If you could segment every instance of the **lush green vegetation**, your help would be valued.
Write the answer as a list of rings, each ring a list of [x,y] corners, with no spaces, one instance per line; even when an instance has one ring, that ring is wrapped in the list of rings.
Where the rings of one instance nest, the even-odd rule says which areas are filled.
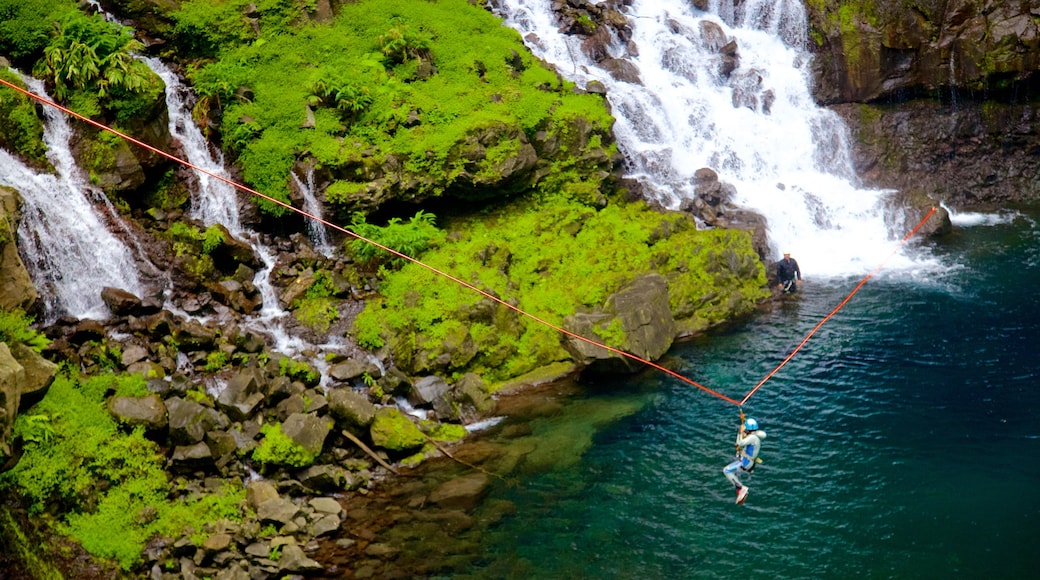
[[[51,342],[41,333],[32,328],[33,318],[18,310],[8,311],[0,308],[0,342],[11,344],[24,344],[40,352]]]
[[[0,85],[0,146],[18,154],[35,163],[42,165],[47,163],[45,146],[42,140],[43,134],[43,125],[35,110],[35,102],[25,95],[5,86]],[[18,76],[8,70],[0,70],[0,77],[16,86],[25,87]]]
[[[80,541],[89,552],[97,556],[115,560],[126,570],[139,561],[145,542],[154,535],[175,537],[186,531],[201,539],[205,534],[206,524],[224,519],[238,522],[243,516],[244,489],[230,485],[218,494],[178,498],[164,468],[165,459],[155,443],[147,439],[140,428],[125,430],[115,422],[105,407],[105,397],[111,393],[132,395],[142,393],[144,381],[139,375],[105,375],[86,378],[67,370],[59,374],[45,398],[15,421],[15,434],[25,442],[26,452],[15,468],[0,475],[0,487],[14,487],[29,501],[31,514],[47,514],[56,518],[57,529]]]
[[[643,204],[612,204],[600,211],[564,197],[553,201],[519,202],[475,218],[450,224],[451,245],[427,251],[423,260],[556,325],[577,311],[600,307],[612,292],[645,272],[658,271],[669,280],[671,307],[676,316],[695,320],[694,326],[704,328],[738,312],[748,310],[764,295],[765,275],[755,256],[747,232],[720,230],[698,231],[688,215],[652,211]],[[440,344],[460,345],[471,339],[479,349],[471,360],[454,360],[445,370],[453,373],[476,372],[491,381],[517,376],[543,365],[568,358],[556,332],[505,311],[504,307],[493,308],[494,314],[478,314],[478,303],[487,300],[473,291],[439,277],[424,268],[409,263],[396,272],[389,272],[380,291],[383,297],[369,302],[354,324],[360,344],[374,349],[389,344],[400,367],[432,371],[424,357],[446,351]],[[741,271],[759,272],[757,277],[741,278]]]
[[[308,3],[271,0],[256,2],[259,35],[240,15],[248,0],[231,0],[218,4],[198,0],[185,3],[176,14],[180,43],[216,60],[192,67],[189,74],[200,96],[197,115],[220,114],[223,145],[237,155],[246,179],[266,194],[287,201],[289,172],[297,159],[309,156],[338,179],[328,191],[329,201],[349,209],[358,205],[357,194],[388,171],[423,195],[437,195],[451,187],[467,162],[457,153],[466,139],[483,131],[515,126],[530,136],[540,130],[559,132],[575,117],[584,117],[607,133],[611,120],[599,95],[574,95],[571,86],[532,60],[515,31],[505,27],[484,9],[462,0],[364,0],[343,5],[335,22],[293,27]],[[519,147],[515,138],[503,138],[489,145],[482,167],[491,174],[495,163]],[[301,129],[308,117],[308,106],[313,112],[313,128]],[[285,210],[266,203],[266,208],[278,214]]]

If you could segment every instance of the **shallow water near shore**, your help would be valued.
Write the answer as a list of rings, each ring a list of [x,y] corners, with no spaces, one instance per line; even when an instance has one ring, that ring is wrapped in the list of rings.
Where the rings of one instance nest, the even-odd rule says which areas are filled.
[[[1039,562],[1040,499],[1031,494],[1040,486],[1040,429],[1036,424],[1040,403],[1040,232],[1035,209],[1007,219],[971,224],[931,251],[949,267],[940,274],[908,270],[881,275],[866,285],[744,408],[767,431],[762,464],[747,482],[752,490],[745,506],[734,505],[734,492],[720,471],[732,456],[738,408],[659,372],[598,380],[544,394],[545,402],[526,398],[511,418],[463,446],[484,450],[482,467],[507,477],[493,480],[488,496],[455,531],[435,525],[444,535],[407,533],[407,524],[381,538],[408,554],[424,554],[421,566],[402,556],[384,569],[418,576],[467,578],[727,578],[739,573],[773,578],[848,577],[1031,576]],[[776,304],[730,330],[674,346],[665,363],[685,375],[738,400],[768,372],[856,285],[857,279],[812,280],[810,264],[802,264],[809,277],[798,296]]]

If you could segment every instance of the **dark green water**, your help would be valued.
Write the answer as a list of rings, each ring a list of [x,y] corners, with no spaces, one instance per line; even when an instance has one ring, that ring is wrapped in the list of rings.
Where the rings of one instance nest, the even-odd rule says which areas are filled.
[[[481,534],[479,563],[458,576],[509,578],[842,578],[1035,577],[1040,561],[1040,416],[1040,243],[1039,212],[1032,209],[1009,223],[966,227],[933,251],[946,267],[936,270],[890,272],[868,283],[745,408],[766,430],[762,465],[750,479],[751,496],[739,507],[720,470],[732,457],[738,408],[659,373],[587,386],[590,393],[573,399],[561,416],[614,408],[614,417],[594,419],[594,433],[568,432],[570,422],[551,415],[532,421],[534,435],[544,434],[542,459],[520,463],[517,486],[496,485],[490,499],[513,501],[517,511]],[[686,375],[738,400],[851,290],[857,280],[812,281],[811,265],[802,265],[811,274],[802,294],[727,333],[674,348],[672,365]]]

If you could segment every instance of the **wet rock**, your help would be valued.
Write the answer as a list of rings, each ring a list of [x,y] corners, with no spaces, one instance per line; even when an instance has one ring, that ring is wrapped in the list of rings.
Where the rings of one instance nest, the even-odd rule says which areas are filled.
[[[168,423],[167,418],[167,409],[160,396],[155,394],[142,397],[114,396],[109,398],[107,402],[108,410],[118,421],[132,425],[140,425],[149,430],[158,430],[166,427]]]
[[[347,472],[343,468],[333,465],[314,465],[299,474],[299,480],[302,485],[313,493],[332,492],[343,490],[345,488],[347,480]]]
[[[433,405],[437,402],[442,401],[447,401],[450,388],[443,378],[436,376],[427,376],[418,379],[413,383],[411,392],[409,394],[408,399],[411,404],[415,406],[420,406]]]
[[[369,360],[359,359],[349,359],[332,365],[329,369],[329,376],[334,380],[346,382],[361,377],[366,373],[373,378],[379,378],[381,374],[377,365],[373,362]]]
[[[31,278],[19,254],[17,242],[17,231],[21,216],[20,210],[21,200],[19,194],[11,188],[0,186],[0,308],[7,310],[29,310],[39,297]]]
[[[187,350],[202,350],[211,348],[214,344],[216,340],[216,331],[194,320],[188,320],[182,324],[177,334],[177,339],[182,349]]]
[[[101,295],[102,300],[113,314],[117,316],[137,315],[141,312],[142,302],[140,298],[133,294],[125,290],[111,287],[107,287],[102,290]]]
[[[327,398],[331,415],[335,418],[337,426],[355,433],[361,432],[369,427],[374,419],[377,408],[363,395],[348,388],[333,388],[328,391]]]
[[[487,493],[489,482],[488,476],[482,473],[474,473],[463,477],[447,481],[436,488],[430,493],[429,501],[441,507],[451,509],[471,510],[476,507]]]
[[[454,407],[458,410],[458,418],[466,422],[471,422],[487,416],[495,407],[494,399],[488,394],[486,385],[480,376],[472,373],[468,373],[462,377],[454,387],[454,397],[455,403]]]
[[[242,421],[252,416],[264,398],[261,390],[263,378],[259,371],[254,368],[248,368],[240,371],[231,378],[224,389],[217,398],[217,405],[234,421]]]

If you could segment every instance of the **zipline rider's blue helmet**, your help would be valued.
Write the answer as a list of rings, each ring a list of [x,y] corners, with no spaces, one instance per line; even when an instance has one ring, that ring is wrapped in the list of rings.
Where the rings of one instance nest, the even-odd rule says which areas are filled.
[[[745,422],[745,429],[751,431],[758,430],[758,424],[756,420],[752,418],[748,418]]]

